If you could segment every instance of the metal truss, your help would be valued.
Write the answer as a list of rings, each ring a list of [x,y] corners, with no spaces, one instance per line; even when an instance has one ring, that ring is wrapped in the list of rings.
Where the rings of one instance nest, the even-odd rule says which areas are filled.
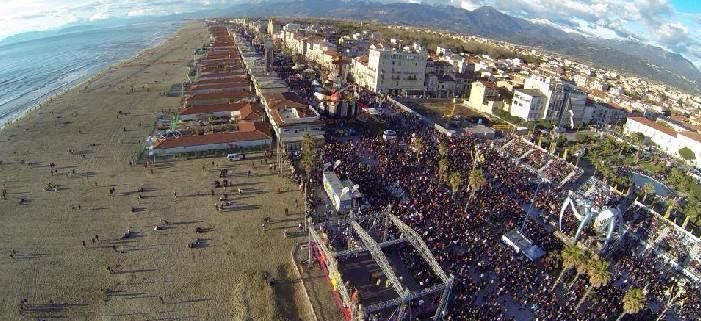
[[[388,260],[375,240],[352,218],[349,223],[356,233],[361,239],[364,245],[383,272],[397,293],[401,298],[405,298],[408,294],[408,290],[404,288],[394,272]]]
[[[403,320],[407,313],[411,301],[441,292],[441,297],[432,320],[440,320],[446,312],[454,278],[444,272],[419,234],[391,213],[391,206],[381,213],[359,216],[351,213],[350,217],[338,223],[339,226],[350,226],[361,243],[352,248],[337,252],[330,249],[319,235],[314,226],[310,226],[310,241],[315,243],[324,256],[330,274],[340,275],[337,259],[355,255],[368,251],[385,275],[398,296],[392,299],[377,303],[366,307],[357,305],[351,300],[347,289],[342,281],[337,282],[338,291],[344,304],[351,309],[352,320],[357,320],[378,311],[397,306],[394,316],[394,320]],[[417,251],[441,281],[439,284],[416,291],[410,291],[401,283],[387,258],[383,253],[382,248],[397,244],[408,241]],[[383,241],[379,243],[358,223],[372,219],[383,219],[384,229],[380,237]],[[401,234],[397,239],[388,240],[388,231],[390,224],[395,226]],[[321,227],[330,227],[328,222],[317,225]],[[362,311],[358,311],[358,307],[362,307]]]

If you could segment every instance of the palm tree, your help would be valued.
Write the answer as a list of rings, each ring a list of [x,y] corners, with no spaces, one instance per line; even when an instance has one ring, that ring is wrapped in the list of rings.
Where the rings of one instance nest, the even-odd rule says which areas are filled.
[[[582,254],[582,250],[576,246],[571,244],[568,244],[561,250],[559,255],[562,260],[562,269],[558,277],[554,283],[551,291],[554,290],[557,285],[565,273],[567,271],[573,268],[577,265],[577,261],[581,258]]]
[[[578,310],[582,303],[587,299],[590,294],[592,290],[595,290],[607,284],[611,279],[612,275],[610,271],[608,262],[598,257],[595,257],[588,261],[587,268],[587,273],[589,277],[590,286],[589,286],[580,300],[577,305],[576,311]]]
[[[690,207],[690,209],[686,211],[685,216],[685,218],[682,224],[682,228],[685,229],[690,221],[698,222],[699,221],[699,217],[701,216],[698,208],[694,206],[695,207]]]
[[[424,141],[420,138],[417,137],[416,139],[415,137],[411,143],[412,150],[413,149],[416,153],[420,153],[424,150],[425,146]]]
[[[444,175],[448,172],[449,164],[448,160],[444,158],[441,158],[438,163],[439,175],[440,180],[442,180],[444,179]]]
[[[444,142],[440,142],[438,146],[438,151],[440,156],[443,157],[447,154],[448,149],[448,145]]]
[[[484,174],[482,170],[477,168],[471,170],[468,177],[468,185],[470,189],[470,198],[473,198],[476,193],[486,184],[486,180]]]
[[[304,135],[302,143],[302,157],[301,162],[305,170],[307,177],[309,177],[314,166],[315,162],[314,142],[310,134],[308,133]]]
[[[641,190],[643,195],[643,202],[644,204],[647,199],[647,197],[653,194],[654,190],[653,184],[647,183],[643,185]]]
[[[451,187],[453,192],[453,196],[457,192],[463,180],[461,174],[457,171],[453,171],[449,176],[449,184]]]
[[[642,288],[630,288],[625,292],[623,299],[623,311],[615,321],[620,321],[625,315],[630,314],[636,314],[645,308],[646,302],[646,296]]]
[[[581,275],[587,273],[588,266],[589,264],[588,263],[591,259],[591,253],[587,251],[582,250],[580,256],[576,258],[575,264],[576,274],[573,280],[569,286],[567,288],[571,288],[576,282]]]
[[[667,206],[668,206],[665,214],[665,218],[670,219],[671,215],[674,211],[678,209],[679,205],[679,204],[675,198],[670,198],[667,202]]]

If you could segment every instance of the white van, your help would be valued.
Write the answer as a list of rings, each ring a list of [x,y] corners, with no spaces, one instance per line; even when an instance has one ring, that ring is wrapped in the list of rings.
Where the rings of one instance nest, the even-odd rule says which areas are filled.
[[[230,161],[236,161],[245,159],[245,157],[243,154],[237,153],[227,154],[227,159]]]
[[[392,130],[385,130],[383,133],[383,138],[385,141],[396,140],[397,136],[396,132]]]

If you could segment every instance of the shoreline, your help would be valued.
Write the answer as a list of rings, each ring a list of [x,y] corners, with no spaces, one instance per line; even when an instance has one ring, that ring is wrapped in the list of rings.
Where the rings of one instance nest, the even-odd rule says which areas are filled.
[[[14,115],[9,116],[10,120],[4,122],[0,122],[0,137],[3,133],[4,129],[22,120],[32,112],[40,109],[50,102],[54,99],[59,97],[83,86],[88,86],[94,81],[105,75],[105,73],[114,68],[118,67],[136,60],[149,50],[153,50],[163,46],[167,42],[174,39],[177,34],[188,24],[194,21],[187,21],[178,22],[183,24],[171,32],[173,33],[166,38],[148,47],[142,49],[136,52],[132,55],[126,58],[117,61],[102,68],[92,75],[80,81],[65,88],[61,89],[49,94],[35,103],[30,105],[23,110],[19,111]]]

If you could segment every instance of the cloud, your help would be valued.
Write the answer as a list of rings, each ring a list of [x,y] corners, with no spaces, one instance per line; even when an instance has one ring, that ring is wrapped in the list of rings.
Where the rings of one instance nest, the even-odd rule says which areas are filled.
[[[661,25],[657,33],[658,38],[661,43],[674,47],[688,43],[690,41],[689,34],[689,29],[683,25],[679,23],[666,23]]]
[[[701,13],[691,13],[679,12],[669,0],[463,0],[424,0],[421,2],[436,4],[451,4],[455,6],[469,9],[484,5],[488,5],[506,13],[524,18],[536,23],[551,25],[569,33],[576,33],[594,37],[609,39],[630,39],[660,46],[685,56],[701,67],[701,39],[695,35],[690,35],[690,30],[701,30]],[[392,3],[398,0],[383,0]]]
[[[0,40],[10,35],[23,32],[60,28],[72,23],[87,22],[119,17],[155,15],[165,15],[179,13],[187,13],[199,11],[211,7],[218,6],[222,7],[234,4],[244,0],[31,0],[17,0],[4,3],[0,6],[0,27]]]

